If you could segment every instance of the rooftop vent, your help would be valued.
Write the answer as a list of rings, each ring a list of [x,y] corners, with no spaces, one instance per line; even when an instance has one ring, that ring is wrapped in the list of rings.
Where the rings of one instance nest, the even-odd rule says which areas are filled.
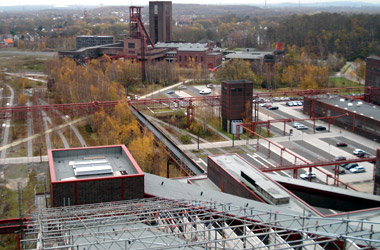
[[[92,160],[86,160],[70,161],[69,163],[73,168],[75,176],[91,175],[106,174],[112,174],[113,170],[107,159],[94,159]]]

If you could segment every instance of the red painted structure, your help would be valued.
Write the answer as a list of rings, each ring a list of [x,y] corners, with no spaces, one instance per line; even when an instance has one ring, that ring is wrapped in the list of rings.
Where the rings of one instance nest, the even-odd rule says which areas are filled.
[[[83,148],[59,149],[52,150],[48,150],[48,156],[51,186],[51,197],[52,207],[66,205],[62,198],[69,200],[71,205],[75,205],[100,202],[139,198],[143,198],[144,192],[144,174],[143,172],[128,150],[125,145],[116,145],[112,146],[91,147]],[[137,173],[136,174],[130,173],[124,175],[101,177],[79,178],[75,178],[68,180],[57,180],[56,175],[56,170],[54,166],[54,153],[66,152],[84,150],[90,151],[99,149],[104,150],[104,155],[107,155],[107,149],[116,148],[121,148],[121,155],[128,159]],[[84,195],[80,195],[81,192]]]
[[[22,119],[27,117],[27,112],[31,112],[35,115],[40,116],[40,111],[42,110],[46,112],[51,116],[59,116],[55,111],[60,111],[65,114],[72,115],[85,115],[92,114],[100,108],[111,109],[119,102],[117,101],[95,101],[88,103],[79,103],[59,104],[43,105],[27,106],[5,107],[0,107],[0,119],[5,119],[10,116],[14,119]],[[146,109],[152,105],[157,108],[161,108],[166,107],[166,108],[175,107],[175,105],[180,105],[181,107],[194,106],[195,101],[199,102],[195,105],[202,105],[220,106],[220,100],[221,96],[200,96],[196,97],[190,97],[151,99],[132,100],[128,103],[139,110]],[[252,99],[264,98],[269,98],[277,96],[302,96],[323,94],[330,93],[341,93],[353,91],[363,91],[365,87],[349,87],[347,88],[319,89],[315,90],[280,91],[272,92],[253,93]],[[258,108],[256,104],[254,108]]]

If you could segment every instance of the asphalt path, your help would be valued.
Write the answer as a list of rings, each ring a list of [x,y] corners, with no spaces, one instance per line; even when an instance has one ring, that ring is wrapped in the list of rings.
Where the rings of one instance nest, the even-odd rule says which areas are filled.
[[[76,136],[83,147],[86,147],[87,145],[85,141],[78,130],[77,130],[76,126],[71,123],[71,122],[69,124],[69,122],[71,118],[72,117],[67,117],[63,115],[60,111],[56,110],[53,111],[57,113],[57,114],[61,116],[62,119],[66,121],[69,125],[71,130],[74,132],[75,136]],[[40,99],[40,101],[43,105],[47,105],[48,104],[44,101]]]
[[[330,138],[326,138],[320,139],[334,146],[336,146],[336,142],[343,142],[347,143],[347,147],[340,147],[340,149],[348,153],[353,154],[353,150],[357,148],[364,150],[364,151],[373,155],[376,155],[376,151],[372,148],[368,147],[363,144],[356,141],[353,141],[345,137],[341,136],[341,137]]]
[[[3,141],[2,146],[4,146],[8,144],[9,134],[11,117],[7,118],[4,124],[6,124],[3,126],[4,130]],[[8,107],[9,107],[13,106],[14,94],[13,88],[10,85],[6,84],[6,86],[10,91],[11,94],[9,98]],[[1,158],[5,158],[6,157],[7,149],[4,148],[1,152]],[[10,116],[10,114],[7,115]]]
[[[27,115],[27,137],[31,137],[32,135],[32,123],[31,112],[28,112]],[[29,157],[33,157],[33,149],[32,140],[28,140],[27,143],[27,156]],[[31,103],[29,101],[25,104],[28,106],[30,106]]]

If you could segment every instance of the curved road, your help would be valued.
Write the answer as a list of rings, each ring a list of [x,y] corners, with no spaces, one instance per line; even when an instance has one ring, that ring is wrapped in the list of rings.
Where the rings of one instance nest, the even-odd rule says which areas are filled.
[[[70,121],[70,117],[68,117],[62,114],[60,111],[56,110],[54,111],[64,120],[68,123],[70,122],[70,124],[69,124],[71,129],[74,133],[83,147],[87,147],[87,145],[85,141],[78,130],[77,129]],[[49,104],[40,99],[40,101],[43,105],[47,105]]]

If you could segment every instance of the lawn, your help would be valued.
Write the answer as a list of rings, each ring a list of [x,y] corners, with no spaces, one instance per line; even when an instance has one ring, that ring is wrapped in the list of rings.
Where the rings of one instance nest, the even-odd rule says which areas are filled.
[[[364,86],[358,83],[353,81],[352,81],[342,77],[333,77],[329,79],[329,86],[332,87],[342,88],[343,87],[357,87]]]

